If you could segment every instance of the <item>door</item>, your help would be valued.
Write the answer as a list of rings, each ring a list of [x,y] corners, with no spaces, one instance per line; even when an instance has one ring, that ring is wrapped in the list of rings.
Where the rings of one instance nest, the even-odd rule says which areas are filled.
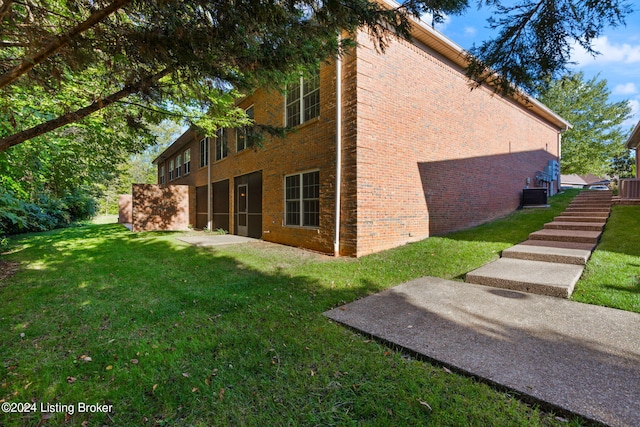
[[[234,223],[234,234],[241,235],[258,239],[262,237],[262,172],[259,171],[234,178]]]
[[[244,236],[248,236],[248,184],[243,184],[238,186],[237,199],[237,225],[238,235]]]

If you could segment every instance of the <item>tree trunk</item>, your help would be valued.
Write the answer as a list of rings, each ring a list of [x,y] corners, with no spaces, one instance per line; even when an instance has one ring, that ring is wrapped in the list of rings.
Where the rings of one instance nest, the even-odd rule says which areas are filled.
[[[0,152],[25,141],[52,131],[68,124],[77,122],[89,115],[118,101],[127,96],[137,92],[146,87],[152,86],[160,79],[168,74],[170,70],[166,69],[156,74],[145,78],[126,86],[121,90],[109,96],[94,102],[91,105],[40,124],[28,129],[0,139]]]
[[[86,20],[67,32],[59,36],[53,41],[30,57],[24,58],[19,65],[0,76],[0,88],[7,86],[24,74],[68,44],[70,40],[89,29],[117,10],[132,2],[132,0],[115,0],[106,7],[91,14]],[[10,7],[11,2],[7,3]]]

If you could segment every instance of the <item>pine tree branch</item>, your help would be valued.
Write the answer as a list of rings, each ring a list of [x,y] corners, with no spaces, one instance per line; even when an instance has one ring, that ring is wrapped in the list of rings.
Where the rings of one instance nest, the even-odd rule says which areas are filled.
[[[0,21],[2,21],[9,12],[10,12],[13,1],[14,0],[4,0],[0,6]]]
[[[131,2],[133,0],[114,0],[111,4],[93,13],[83,22],[60,36],[30,57],[24,58],[19,65],[0,76],[0,88],[7,86],[58,51],[80,34],[86,31],[100,22],[108,16]]]
[[[68,124],[74,123],[79,121],[93,113],[102,109],[130,95],[138,92],[145,88],[152,86],[161,78],[169,74],[169,70],[166,69],[156,74],[142,79],[135,83],[129,84],[119,91],[96,101],[88,106],[40,124],[28,129],[0,139],[0,152],[28,140],[59,128]]]

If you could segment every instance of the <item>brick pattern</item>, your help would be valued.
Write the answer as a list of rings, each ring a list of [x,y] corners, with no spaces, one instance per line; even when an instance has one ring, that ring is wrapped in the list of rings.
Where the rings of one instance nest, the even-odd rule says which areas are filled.
[[[527,176],[534,183],[535,172],[543,169],[548,160],[558,158],[557,130],[522,106],[485,88],[471,91],[462,70],[426,47],[402,41],[394,41],[383,55],[376,52],[366,34],[360,33],[358,49],[344,57],[342,66],[343,114],[340,255],[359,256],[488,221],[517,209]],[[335,63],[329,62],[320,68],[320,116],[299,126],[285,138],[270,138],[263,145],[236,153],[234,134],[230,132],[228,157],[215,162],[214,138],[210,148],[211,182],[229,180],[230,229],[234,230],[234,178],[262,170],[262,236],[264,240],[333,253],[335,178]],[[320,228],[284,227],[284,178],[287,174],[320,170]],[[261,89],[241,101],[240,108],[253,106],[257,123],[284,126],[284,94],[276,90]],[[201,187],[207,185],[207,167],[199,168],[199,136],[187,133],[179,139],[163,161],[167,170],[169,160],[191,146],[191,173],[170,183]]]
[[[374,50],[366,34],[359,37],[357,80],[358,115],[357,171],[358,217],[357,254],[361,255],[485,222],[515,210],[519,204],[521,191],[528,176],[534,182],[536,171],[542,170],[549,160],[558,157],[557,130],[514,102],[499,96],[484,87],[471,91],[462,71],[427,48],[397,40],[381,55]]]
[[[186,230],[195,223],[195,188],[187,185],[174,185],[164,186],[148,184],[134,184],[132,190],[132,231],[179,230]]]

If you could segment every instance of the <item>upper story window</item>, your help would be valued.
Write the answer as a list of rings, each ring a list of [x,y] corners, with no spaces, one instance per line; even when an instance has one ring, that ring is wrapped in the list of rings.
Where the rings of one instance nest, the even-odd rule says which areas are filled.
[[[236,152],[239,152],[245,149],[251,145],[250,141],[252,133],[253,128],[249,126],[245,127],[236,129]],[[252,106],[245,110],[245,113],[249,119],[254,120],[254,107]]]
[[[215,157],[216,161],[220,160],[227,157],[228,153],[228,135],[229,131],[226,129],[220,129],[217,131],[217,135],[215,143]]]
[[[200,140],[200,167],[208,166],[209,162],[209,137],[207,137]]]
[[[159,184],[164,184],[165,182],[165,166],[163,165],[161,165],[159,171]]]
[[[174,178],[174,161],[172,158],[169,163],[169,181],[173,180]]]
[[[175,168],[175,174],[176,178],[179,178],[181,175],[182,158],[180,154],[176,157]]]
[[[191,150],[190,148],[186,150],[185,151],[183,155],[184,167],[184,174],[186,174],[190,173],[190,154]]]
[[[299,82],[287,85],[286,106],[286,127],[294,127],[318,116],[320,112],[320,107],[319,72],[316,70],[306,77],[300,77]]]

